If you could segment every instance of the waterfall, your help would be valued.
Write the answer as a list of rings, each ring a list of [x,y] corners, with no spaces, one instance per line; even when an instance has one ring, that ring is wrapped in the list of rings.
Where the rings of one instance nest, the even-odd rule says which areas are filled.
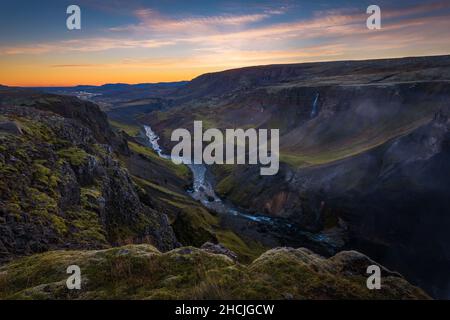
[[[310,116],[310,118],[314,118],[318,113],[318,109],[317,105],[319,96],[319,93],[316,93],[316,94],[313,104]]]
[[[144,126],[145,131],[146,135],[148,138],[152,148],[159,156],[168,159],[166,158],[170,158],[167,156],[162,154],[162,150],[158,143],[159,139],[159,136],[156,135],[149,126]]]

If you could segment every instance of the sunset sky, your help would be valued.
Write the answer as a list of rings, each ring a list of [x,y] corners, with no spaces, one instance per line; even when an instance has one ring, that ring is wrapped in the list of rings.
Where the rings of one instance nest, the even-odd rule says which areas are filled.
[[[40,1],[2,0],[0,6],[0,84],[14,86],[65,86],[83,84],[134,83],[188,80],[203,73],[253,65],[336,60],[450,54],[450,1],[369,1],[361,0],[331,1],[203,1],[187,0],[181,1],[107,0],[46,0]],[[366,10],[369,4],[378,4],[382,11],[382,30],[368,30],[366,26]],[[72,4],[80,5],[82,17],[82,29],[70,31],[66,28],[66,8]]]

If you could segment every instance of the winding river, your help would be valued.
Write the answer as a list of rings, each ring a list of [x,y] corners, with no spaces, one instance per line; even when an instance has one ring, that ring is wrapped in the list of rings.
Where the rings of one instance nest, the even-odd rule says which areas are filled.
[[[211,180],[208,175],[207,166],[203,164],[186,164],[192,172],[193,180],[193,186],[189,193],[195,200],[199,201],[208,209],[220,215],[225,225],[240,234],[258,241],[269,246],[291,246],[296,247],[303,246],[312,248],[324,254],[332,254],[338,251],[339,244],[330,235],[319,233],[315,234],[301,230],[286,219],[270,217],[263,215],[246,213],[220,198],[215,192]],[[165,159],[171,159],[171,156],[164,153],[159,143],[159,136],[154,132],[150,126],[144,125],[145,134],[149,141],[149,146],[161,157]]]
[[[268,216],[244,214],[225,202],[217,196],[211,183],[207,176],[207,167],[203,164],[186,164],[192,172],[193,180],[193,189],[189,192],[194,199],[200,201],[207,208],[221,214],[230,214],[236,216],[240,216],[249,220],[258,222],[271,224],[273,223],[272,218]],[[159,156],[165,159],[171,159],[171,156],[164,154],[159,144],[159,136],[152,130],[150,126],[144,126],[145,132],[152,148]]]

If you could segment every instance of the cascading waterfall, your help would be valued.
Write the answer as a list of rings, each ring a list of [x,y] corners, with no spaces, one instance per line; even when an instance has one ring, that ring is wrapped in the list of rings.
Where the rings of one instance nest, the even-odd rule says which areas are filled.
[[[151,128],[147,126],[144,126],[144,128],[146,135],[148,138],[151,146],[154,151],[157,152],[158,155],[163,158],[167,159],[171,158],[169,156],[162,154],[162,150],[158,143],[159,137],[159,136],[155,134]]]
[[[316,93],[316,94],[313,104],[310,116],[310,118],[315,118],[313,117],[317,116],[318,112],[318,108],[317,104],[318,104],[319,93]]]

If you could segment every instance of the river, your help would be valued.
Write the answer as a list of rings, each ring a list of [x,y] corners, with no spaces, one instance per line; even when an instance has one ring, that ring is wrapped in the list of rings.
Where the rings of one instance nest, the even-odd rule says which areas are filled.
[[[232,204],[227,201],[222,199],[215,193],[212,181],[208,174],[207,166],[203,164],[186,164],[192,172],[193,181],[192,188],[188,192],[195,200],[200,201],[207,209],[221,216],[221,221],[224,226],[231,229],[237,233],[246,237],[260,242],[267,246],[275,247],[277,246],[308,247],[324,255],[330,255],[336,253],[342,244],[331,235],[323,233],[312,233],[299,229],[293,223],[286,219],[271,217],[259,214],[251,214],[237,208]],[[149,125],[144,126],[145,133],[149,141],[149,146],[161,157],[165,159],[171,159],[170,155],[164,153],[159,143],[159,137]]]

